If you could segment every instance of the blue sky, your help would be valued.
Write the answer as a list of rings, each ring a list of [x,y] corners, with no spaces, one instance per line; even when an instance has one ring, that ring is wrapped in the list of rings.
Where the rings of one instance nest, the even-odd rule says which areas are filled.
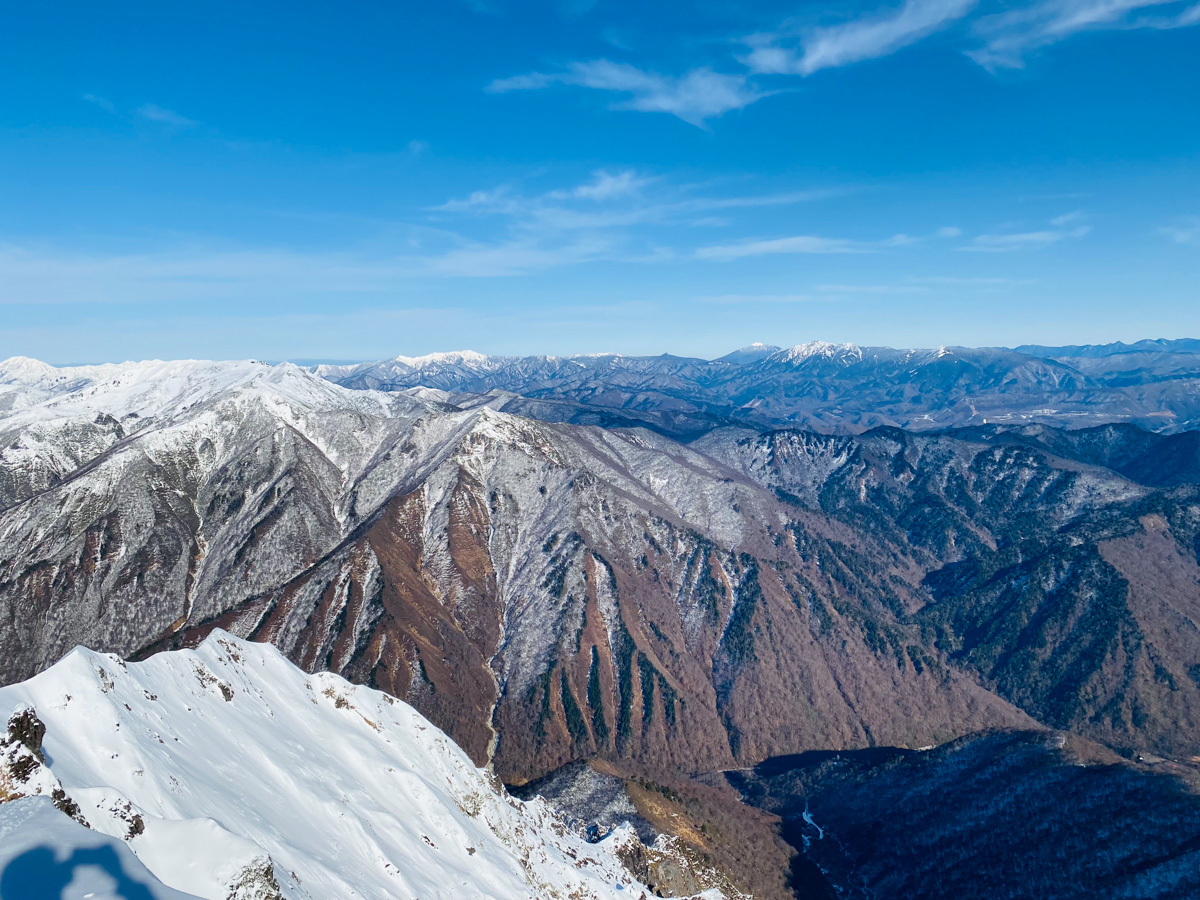
[[[755,339],[784,345],[815,339],[907,346],[1069,343],[1200,335],[1200,3],[1138,0],[943,0],[654,4],[598,0],[444,0],[438,3],[46,3],[7,8],[0,39],[0,354],[24,354],[62,363],[162,356],[363,359],[465,347],[494,353],[666,352],[714,357]]]

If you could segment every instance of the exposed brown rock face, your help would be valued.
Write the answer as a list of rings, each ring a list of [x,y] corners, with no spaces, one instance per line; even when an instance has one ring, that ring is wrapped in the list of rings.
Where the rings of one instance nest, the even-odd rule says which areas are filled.
[[[855,578],[837,554],[854,564],[858,552],[823,533],[840,530],[818,515],[802,515],[742,484],[762,512],[746,524],[740,552],[722,548],[684,524],[643,509],[586,478],[568,487],[570,519],[557,528],[521,508],[521,500],[458,468],[448,476],[439,501],[426,489],[392,499],[362,535],[265,598],[174,634],[171,643],[196,641],[217,624],[280,645],[304,667],[333,669],[409,699],[482,763],[495,733],[494,763],[504,779],[519,783],[578,758],[632,759],[686,771],[707,771],[805,747],[929,744],[990,725],[1027,723],[1031,720],[947,665],[881,603],[873,583]],[[595,508],[574,494],[581,489],[602,496]],[[519,557],[499,554],[509,546],[522,549]]]
[[[724,442],[712,449],[757,479],[869,535],[913,567],[902,577],[926,591],[908,615],[958,668],[973,669],[988,686],[1045,724],[1068,728],[1129,753],[1148,751],[1187,759],[1200,753],[1200,565],[1200,490],[1193,484],[1152,491],[1103,469],[1054,456],[1003,433],[992,434],[986,444],[949,437],[916,436],[889,429],[847,440],[790,431]],[[1049,436],[1035,428],[1032,436],[1065,454],[1076,439],[1082,459],[1104,456],[1096,431]],[[1135,472],[1144,466],[1125,457],[1121,465]],[[1159,479],[1172,484],[1171,472],[1158,471]]]
[[[703,455],[653,435],[547,425],[486,412],[443,414],[383,428],[359,417],[358,462],[348,475],[331,462],[329,434],[277,427],[257,411],[241,420],[239,436],[146,452],[137,439],[105,452],[84,472],[0,515],[14,542],[0,572],[0,609],[28,639],[12,645],[4,677],[24,677],[79,641],[130,655],[200,640],[214,625],[276,644],[307,669],[331,669],[411,700],[482,763],[491,755],[502,778],[519,783],[579,757],[637,761],[698,772],[808,747],[931,743],[990,725],[1028,724],[1028,718],[949,664],[904,616],[920,603],[919,566],[819,509],[803,510]]]

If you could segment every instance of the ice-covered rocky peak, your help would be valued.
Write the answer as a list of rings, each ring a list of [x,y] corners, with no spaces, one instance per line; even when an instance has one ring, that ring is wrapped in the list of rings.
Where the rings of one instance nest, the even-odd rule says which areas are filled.
[[[14,710],[34,710],[44,726],[44,764],[94,831],[122,841],[162,884],[204,898],[250,897],[288,900],[420,898],[636,898],[650,893],[629,874],[617,855],[638,838],[625,826],[595,845],[568,829],[541,799],[523,803],[508,796],[439,730],[404,702],[330,674],[305,674],[269,645],[249,643],[217,630],[195,650],[164,652],[136,664],[80,648],[29,681],[0,689],[0,717]]]
[[[858,345],[850,343],[834,343],[823,341],[812,341],[785,349],[771,355],[768,360],[775,362],[797,364],[813,358],[853,362],[862,361],[864,351]]]

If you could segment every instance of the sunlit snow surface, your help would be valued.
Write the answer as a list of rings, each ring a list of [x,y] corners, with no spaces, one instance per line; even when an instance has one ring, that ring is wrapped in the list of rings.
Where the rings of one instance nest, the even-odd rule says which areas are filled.
[[[47,725],[44,749],[47,763],[93,828],[122,840],[163,884],[197,896],[225,900],[238,878],[271,864],[283,896],[293,900],[345,898],[636,898],[644,895],[614,855],[621,843],[633,839],[628,827],[593,845],[566,829],[541,800],[523,803],[498,792],[458,747],[407,704],[330,674],[305,675],[271,646],[249,643],[218,630],[196,650],[163,653],[136,664],[80,648],[32,680],[0,689],[0,717],[27,703]],[[130,837],[137,816],[145,830]]]

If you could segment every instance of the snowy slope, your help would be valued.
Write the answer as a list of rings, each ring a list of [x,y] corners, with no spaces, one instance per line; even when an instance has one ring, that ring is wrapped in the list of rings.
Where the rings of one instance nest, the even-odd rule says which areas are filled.
[[[47,766],[93,829],[123,841],[152,873],[169,887],[212,900],[396,898],[623,898],[647,896],[616,857],[622,844],[637,840],[627,827],[594,845],[567,830],[542,801],[519,802],[502,793],[449,739],[404,702],[329,674],[306,675],[270,646],[248,643],[218,630],[195,651],[168,652],[128,666],[114,657],[79,649],[28,682],[0,689],[0,714],[30,706],[47,726],[43,746]]]

